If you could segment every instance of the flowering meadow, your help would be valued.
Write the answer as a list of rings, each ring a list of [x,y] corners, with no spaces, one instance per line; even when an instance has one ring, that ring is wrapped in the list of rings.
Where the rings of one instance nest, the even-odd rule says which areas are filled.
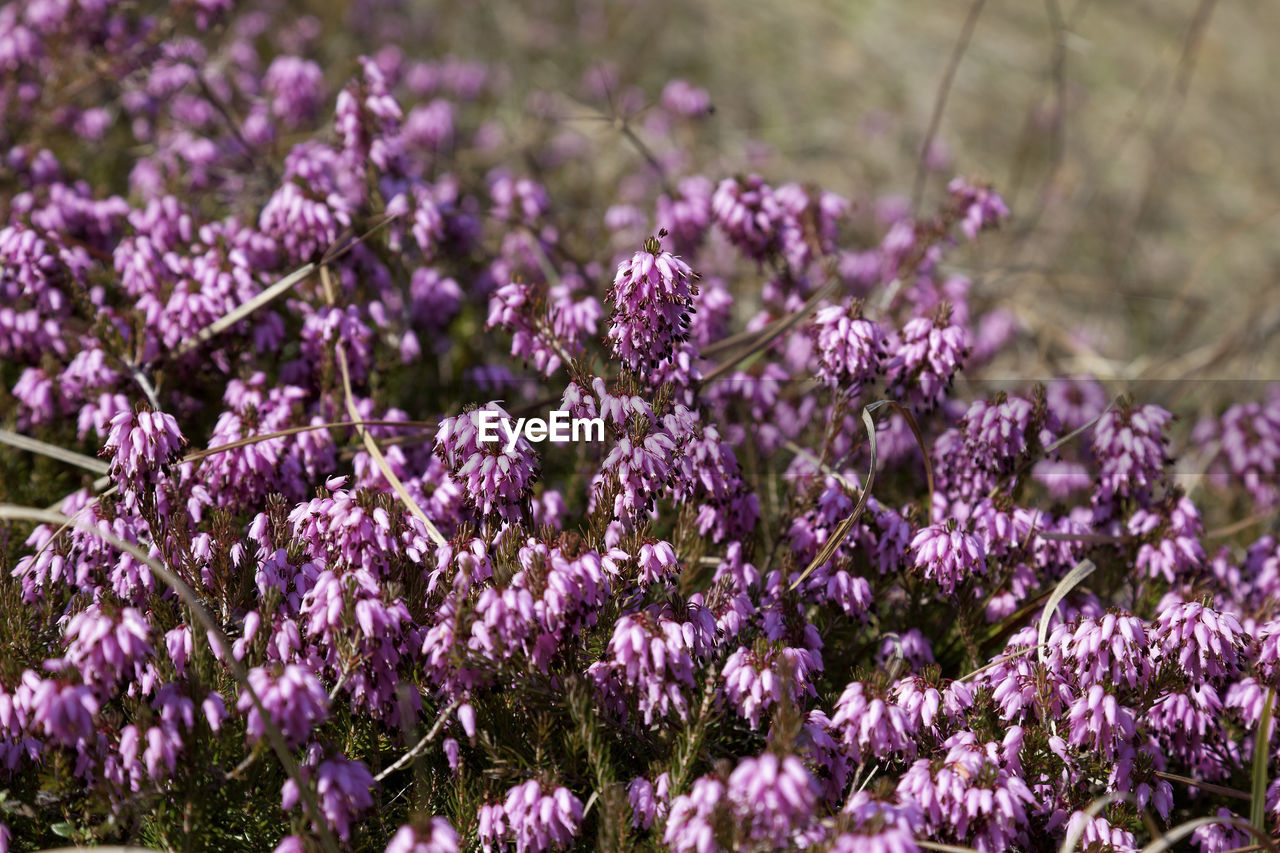
[[[602,67],[575,92],[531,91],[507,121],[519,69],[451,53],[423,54],[393,40],[415,26],[411,7],[358,3],[341,27],[280,2],[32,0],[0,8],[0,853],[125,844],[165,851],[817,851],[1274,850],[1280,822],[1280,739],[1272,722],[1280,679],[1280,383],[1190,416],[1084,374],[996,384],[975,379],[1029,333],[1016,315],[966,273],[1019,218],[990,180],[928,165],[918,204],[716,157],[713,94],[680,75],[649,91]],[[604,421],[604,440],[486,442],[481,427],[557,412]],[[1176,460],[1193,459],[1204,476],[1188,485]]]

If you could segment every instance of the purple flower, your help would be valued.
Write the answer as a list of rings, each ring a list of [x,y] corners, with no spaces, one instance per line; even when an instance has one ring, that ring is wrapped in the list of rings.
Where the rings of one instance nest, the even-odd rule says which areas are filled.
[[[713,776],[705,776],[695,781],[689,794],[678,796],[672,803],[663,840],[671,850],[703,853],[728,849],[776,849],[793,847],[801,843],[815,815],[819,791],[817,782],[796,756],[766,753],[756,758],[744,758],[734,769],[726,783]]]
[[[831,722],[832,731],[838,732],[842,743],[856,762],[898,754],[913,755],[915,750],[916,721],[929,728],[941,698],[931,699],[925,697],[923,706],[917,714],[910,714],[903,706],[868,693],[867,686],[861,682],[853,682],[848,685],[836,702]]]
[[[318,679],[308,668],[295,664],[286,664],[276,676],[263,667],[254,667],[248,674],[249,685],[256,694],[273,722],[291,745],[299,745],[310,737],[314,728],[328,718],[328,698]],[[261,739],[266,733],[265,722],[248,692],[242,691],[237,702],[237,710],[247,713],[246,731],[251,740]]]
[[[1163,432],[1173,416],[1167,411],[1155,405],[1138,406],[1122,405],[1103,414],[1094,428],[1093,450],[1098,462],[1098,489],[1094,497],[1094,503],[1103,507],[1118,498],[1132,498],[1141,505],[1150,501],[1154,488],[1162,479],[1164,466],[1169,462],[1165,447],[1167,440]]]
[[[1280,502],[1280,383],[1269,386],[1264,400],[1239,403],[1228,408],[1220,418],[1207,418],[1198,423],[1193,433],[1194,442],[1214,459],[1211,482],[1219,486],[1243,485],[1258,506],[1259,511],[1266,511]]]
[[[664,772],[657,777],[656,782],[652,783],[643,776],[634,778],[628,785],[628,797],[632,812],[632,825],[638,828],[648,830],[657,818],[665,818],[670,805],[669,788],[669,775]]]
[[[814,816],[818,794],[818,784],[795,755],[787,755],[781,758],[772,753],[765,753],[756,759],[748,758],[741,761],[729,777],[727,793],[733,812],[747,839],[777,847],[787,846],[794,832],[807,826]]]
[[[715,777],[705,776],[694,781],[690,793],[676,797],[672,803],[663,838],[664,842],[673,853],[714,853],[723,849],[717,839],[718,814],[724,814],[725,784]]]
[[[373,805],[372,788],[377,784],[364,763],[339,757],[324,760],[314,771],[315,784],[321,815],[329,827],[344,841],[350,838],[351,820]],[[292,810],[300,799],[300,792],[295,779],[288,779],[282,789],[282,808],[286,811]],[[312,771],[308,768],[303,768],[303,776],[312,776]]]
[[[990,186],[977,186],[958,176],[949,183],[948,190],[951,195],[951,202],[961,221],[961,229],[970,240],[976,239],[979,231],[985,228],[993,227],[1009,216],[1009,210],[999,195]]]
[[[968,354],[968,341],[963,327],[951,324],[949,317],[944,316],[936,319],[918,317],[907,322],[903,328],[899,340],[891,343],[889,360],[886,367],[889,378],[887,393],[895,399],[917,401],[924,407],[934,407],[941,401]]]
[[[710,96],[706,90],[695,86],[683,79],[672,79],[664,86],[660,99],[662,106],[672,114],[688,118],[698,118],[709,114],[712,110]]]
[[[847,214],[850,207],[849,201],[831,192],[820,192],[815,198],[799,184],[789,183],[776,189],[775,198],[787,214],[781,224],[782,251],[792,271],[804,272],[817,257],[835,252],[839,221]]]
[[[538,474],[537,455],[525,438],[519,437],[513,449],[508,450],[508,437],[501,427],[492,431],[498,433],[496,441],[482,441],[485,413],[496,413],[509,430],[515,427],[512,417],[496,402],[442,421],[436,435],[436,453],[450,468],[454,479],[481,517],[519,518],[521,505],[528,497]]]
[[[613,491],[613,515],[619,519],[630,519],[651,510],[667,484],[672,472],[671,464],[677,453],[675,440],[664,429],[651,432],[641,440],[635,440],[629,435],[619,439],[602,463],[593,487],[592,497],[603,494],[613,485],[607,477],[616,476],[616,487]]]
[[[1118,853],[1137,853],[1137,843],[1132,833],[1120,827],[1113,826],[1102,816],[1090,817],[1085,811],[1077,811],[1072,813],[1065,829],[1066,834],[1081,833],[1077,848],[1083,850],[1099,849],[1112,850]]]
[[[677,195],[673,198],[663,194],[657,201],[655,217],[656,226],[669,232],[675,252],[680,255],[692,255],[701,246],[711,221],[711,201],[714,187],[709,180],[700,175],[681,179],[677,187]]]
[[[607,336],[612,351],[631,372],[639,374],[644,367],[655,368],[659,363],[670,359],[678,343],[688,339],[694,298],[698,293],[697,277],[683,260],[660,249],[659,239],[650,237],[641,251],[619,265],[609,296],[615,307]]]
[[[532,224],[548,211],[550,205],[549,197],[545,189],[535,181],[527,178],[513,178],[509,175],[499,175],[490,185],[490,192],[493,199],[492,215],[500,220],[519,221]]]
[[[680,623],[662,614],[644,613],[622,615],[615,625],[609,648],[612,664],[619,678],[634,692],[646,726],[674,711],[682,719],[687,717],[688,708],[683,689],[692,689],[695,685],[692,654],[697,646],[696,629],[685,631]]]
[[[815,693],[809,679],[812,672],[821,670],[822,666],[819,658],[803,648],[786,648],[761,655],[750,649],[739,647],[727,660],[721,673],[724,693],[738,714],[755,727],[759,727],[763,713],[785,698],[792,702],[798,702],[800,698]]]
[[[28,710],[31,727],[64,746],[76,746],[94,738],[94,717],[100,711],[100,705],[88,687],[81,685],[72,685],[53,680],[44,680],[28,669],[23,675],[12,704]]]
[[[1151,638],[1152,645],[1159,649],[1161,660],[1176,661],[1180,669],[1196,683],[1206,679],[1221,679],[1233,677],[1239,670],[1241,663],[1241,652],[1246,640],[1243,627],[1233,614],[1214,611],[1197,602],[1190,602],[1166,607],[1157,616]]]
[[[638,570],[638,579],[645,585],[672,580],[679,576],[681,569],[673,547],[669,542],[656,540],[642,544],[636,559]]]
[[[435,152],[446,148],[454,140],[455,130],[454,105],[446,99],[438,98],[424,105],[415,107],[406,115],[403,130],[406,141],[429,151]]]
[[[1130,534],[1148,539],[1140,545],[1134,565],[1149,577],[1163,578],[1170,583],[1202,566],[1206,556],[1200,540],[1203,531],[1199,512],[1191,501],[1182,496],[1170,507],[1160,507],[1161,514],[1167,514],[1167,524],[1161,516],[1141,508],[1135,511],[1128,524]]]
[[[94,604],[71,617],[64,631],[67,644],[67,653],[61,664],[77,669],[87,683],[110,689],[116,686],[122,676],[139,676],[143,664],[153,652],[148,640],[150,628],[143,614],[133,607],[123,608],[114,619],[103,610],[100,604]]]
[[[426,828],[416,828],[411,825],[402,826],[391,839],[384,853],[458,853],[458,835],[446,819],[437,817],[432,819]]]
[[[323,74],[321,68],[314,62],[294,56],[281,55],[274,59],[263,77],[263,87],[270,96],[272,113],[285,121],[287,127],[296,128],[315,117],[323,95]]]
[[[582,802],[563,786],[549,791],[533,779],[510,789],[503,803],[483,806],[479,816],[479,838],[486,853],[507,841],[514,842],[517,853],[542,853],[542,851],[563,849],[571,845],[578,832],[583,816]]]
[[[711,212],[714,221],[730,240],[747,257],[761,262],[780,247],[781,231],[790,215],[778,200],[772,188],[758,175],[751,175],[745,178],[727,178],[718,185],[711,199]]]
[[[1149,650],[1147,632],[1141,619],[1133,616],[1108,613],[1099,619],[1084,617],[1072,632],[1070,625],[1062,623],[1055,627],[1048,640],[1048,665],[1053,670],[1067,670],[1082,688],[1100,684],[1104,686],[1125,684],[1132,688],[1145,688],[1153,678],[1154,668]]]
[[[296,183],[288,181],[269,200],[260,215],[258,224],[262,232],[276,238],[291,260],[298,263],[312,261],[336,242],[341,231],[351,225],[351,207],[346,200],[333,193],[318,200]]]
[[[986,573],[986,551],[980,539],[958,527],[953,520],[943,525],[933,525],[921,529],[911,541],[910,549],[914,554],[914,564],[924,577],[935,581],[944,593],[949,594],[955,591],[956,587],[968,578]]]
[[[1108,692],[1104,685],[1094,683],[1070,705],[1068,720],[1070,728],[1069,743],[1078,746],[1085,746],[1105,756],[1113,756],[1117,750],[1117,744],[1131,742],[1136,733],[1136,721],[1132,710],[1120,704],[1114,695]]]
[[[122,489],[136,490],[140,485],[158,482],[160,469],[176,458],[185,441],[174,418],[163,412],[142,411],[138,413],[122,412],[113,417],[103,454],[110,457],[112,473]]]
[[[925,759],[917,760],[902,776],[897,786],[898,796],[918,807],[930,832],[939,840],[946,838],[972,844],[978,850],[991,852],[1009,849],[1025,837],[1028,821],[1027,807],[1035,803],[1035,797],[1019,774],[1016,755],[1000,744],[979,742],[972,732],[964,731],[953,735],[944,742],[945,757],[937,764]],[[1020,729],[1011,729],[1005,744],[1021,735]]]
[[[505,659],[521,653],[545,673],[564,641],[579,634],[582,629],[595,623],[596,611],[610,595],[613,577],[626,557],[624,552],[614,550],[602,555],[592,550],[571,556],[562,549],[530,538],[517,554],[520,568],[505,588],[488,587],[481,592],[476,605],[477,617],[471,624],[468,646],[492,658]]]
[[[819,310],[813,320],[812,330],[817,348],[820,367],[819,376],[829,388],[840,389],[852,399],[860,395],[863,384],[871,382],[881,371],[886,357],[885,336],[879,325],[861,317],[860,311],[834,305]]]
[[[829,853],[918,853],[919,849],[910,831],[895,827],[887,827],[876,831],[842,834],[836,838],[829,849]]]

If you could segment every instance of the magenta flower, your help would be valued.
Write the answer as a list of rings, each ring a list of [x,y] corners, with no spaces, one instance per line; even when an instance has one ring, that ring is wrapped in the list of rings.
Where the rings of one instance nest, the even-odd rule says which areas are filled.
[[[416,828],[410,825],[402,826],[392,838],[387,847],[385,853],[458,853],[458,835],[446,819],[433,817],[426,828]]]
[[[727,660],[721,672],[724,693],[738,714],[756,728],[760,725],[763,714],[785,697],[795,702],[814,692],[810,682],[812,672],[821,670],[821,661],[805,649],[789,648],[769,652],[762,656],[747,648],[739,647]]]
[[[737,819],[743,822],[746,837],[754,841],[761,841],[776,847],[786,845],[794,832],[803,827],[813,818],[817,803],[818,788],[816,782],[798,759],[790,755],[780,758],[772,753],[765,753],[757,759],[748,758],[740,762],[729,777],[727,795]]]
[[[772,188],[758,175],[751,175],[743,179],[726,178],[717,186],[711,201],[711,211],[714,221],[730,240],[748,258],[761,261],[779,248],[781,229],[789,217],[789,213],[778,200]]]
[[[725,784],[714,777],[703,777],[694,781],[690,793],[675,798],[671,805],[663,840],[670,850],[680,853],[707,853],[723,849],[717,842],[714,824],[718,812],[723,813],[722,801],[725,795]]]
[[[263,79],[264,88],[271,98],[271,110],[274,115],[284,120],[287,127],[298,128],[315,116],[323,98],[323,71],[315,62],[292,56],[282,55],[275,58],[267,69]]]
[[[817,348],[820,367],[819,376],[829,388],[838,389],[852,398],[858,397],[864,383],[869,383],[881,372],[886,355],[885,336],[879,325],[860,316],[860,312],[836,305],[820,309],[814,318],[812,330]]]
[[[1106,505],[1116,498],[1132,498],[1142,505],[1150,500],[1155,486],[1160,482],[1168,460],[1164,430],[1173,417],[1170,413],[1156,406],[1149,405],[1138,407],[1127,406],[1106,412],[1098,421],[1094,429],[1093,450],[1099,464],[1097,493],[1094,498],[1095,504]]]
[[[935,838],[953,838],[983,851],[1001,851],[1016,845],[1026,832],[1028,821],[1027,808],[1035,802],[1035,797],[1017,772],[1016,756],[995,743],[980,743],[972,732],[956,733],[944,742],[945,757],[937,768],[927,759],[917,760],[900,779],[896,792],[903,800],[915,803],[921,811],[926,826]]]
[[[1002,220],[1008,217],[1010,212],[1001,197],[990,187],[975,185],[958,176],[949,183],[948,188],[953,206],[960,216],[962,230],[970,240],[976,239],[979,231],[995,226]]]
[[[705,89],[698,87],[683,79],[672,79],[664,86],[660,98],[661,103],[664,108],[675,115],[690,118],[703,117],[711,112],[711,97]]]
[[[328,698],[318,679],[308,668],[295,664],[286,664],[278,674],[273,674],[263,667],[256,667],[249,672],[248,680],[271,719],[291,745],[301,744],[310,737],[314,728],[328,718]],[[237,710],[247,713],[246,731],[251,741],[265,736],[266,726],[260,712],[247,691],[242,691],[237,701]]]
[[[691,255],[701,246],[711,221],[711,207],[714,188],[711,182],[701,175],[681,179],[677,187],[677,193],[674,198],[664,195],[659,197],[654,221],[657,227],[668,231],[676,253],[680,255]]]
[[[1153,678],[1154,668],[1148,645],[1147,631],[1142,620],[1132,616],[1108,613],[1100,619],[1083,618],[1073,631],[1066,623],[1056,626],[1049,638],[1048,663],[1053,670],[1067,670],[1081,687],[1125,684],[1131,688],[1145,688]]]
[[[1196,682],[1206,679],[1216,680],[1233,677],[1238,671],[1241,664],[1241,652],[1246,641],[1244,630],[1234,614],[1215,611],[1195,601],[1166,607],[1157,616],[1151,638],[1152,645],[1159,649],[1161,659],[1177,663],[1180,669]]]
[[[28,670],[23,673],[21,682],[13,701],[13,706],[25,709],[33,728],[64,746],[78,746],[94,737],[94,719],[101,707],[89,688],[82,685],[71,685],[52,680],[41,680],[34,672]]]
[[[956,587],[969,578],[986,573],[986,552],[981,540],[959,528],[952,520],[944,525],[934,525],[921,529],[911,541],[910,549],[914,554],[914,564],[924,577],[935,581],[943,592],[949,594],[955,591]]]
[[[640,373],[644,367],[654,368],[661,362],[670,359],[678,343],[688,339],[695,297],[698,293],[697,277],[684,261],[660,248],[659,238],[649,238],[643,249],[619,265],[609,296],[614,308],[607,336],[612,352],[632,373]]]
[[[494,431],[497,440],[482,442],[485,413],[495,413],[508,429],[514,429],[515,425],[510,415],[497,403],[490,403],[481,409],[476,409],[442,421],[436,435],[436,454],[450,467],[453,478],[481,517],[518,518],[522,501],[526,500],[538,475],[537,455],[527,440],[521,436],[509,451],[508,436],[500,424]]]
[[[78,670],[87,683],[113,688],[124,675],[136,676],[152,653],[149,641],[150,628],[143,614],[135,608],[123,608],[114,619],[102,610],[101,605],[95,604],[71,617],[64,631],[67,643],[67,653],[62,663]]]
[[[881,758],[895,753],[910,756],[915,752],[915,722],[929,727],[936,712],[937,699],[919,710],[918,714],[912,714],[896,702],[888,702],[882,698],[868,694],[866,685],[861,682],[853,682],[848,685],[836,702],[831,721],[832,730],[839,733],[840,739],[853,761],[860,762],[868,758]]]
[[[344,841],[349,838],[352,820],[373,805],[372,789],[377,783],[362,762],[336,757],[325,760],[313,771],[321,816],[333,832]],[[294,779],[288,779],[282,789],[282,809],[288,812],[299,803],[300,792]],[[303,772],[305,776],[312,776],[312,771],[306,767]]]
[[[636,777],[628,784],[628,797],[632,812],[632,825],[641,829],[649,829],[657,818],[665,818],[670,805],[669,786],[669,774],[662,772],[653,783],[644,777]]]
[[[541,853],[548,850],[560,850],[570,846],[577,835],[583,816],[582,802],[563,786],[548,791],[535,780],[530,780],[509,790],[504,803],[482,806],[479,818],[479,839],[487,853],[507,841],[513,842],[518,853]]]
[[[694,688],[692,650],[680,623],[660,615],[641,613],[621,617],[615,625],[609,649],[617,675],[635,694],[646,725],[672,712],[683,718],[687,718],[688,708],[683,690]]]
[[[918,400],[923,407],[934,407],[940,402],[967,357],[969,345],[965,331],[961,326],[952,324],[948,319],[931,319],[918,317],[909,321],[903,328],[899,340],[890,343],[890,358],[886,365],[889,395],[896,399]]]
[[[1118,743],[1131,742],[1136,733],[1136,721],[1132,710],[1120,704],[1114,696],[1102,684],[1094,684],[1070,706],[1068,720],[1070,728],[1069,742],[1074,745],[1085,746],[1104,755],[1110,756],[1115,754]]]
[[[103,453],[110,457],[112,472],[123,490],[135,490],[140,486],[157,482],[162,468],[174,460],[185,442],[176,421],[171,415],[161,412],[142,411],[138,413],[122,412],[113,417]]]

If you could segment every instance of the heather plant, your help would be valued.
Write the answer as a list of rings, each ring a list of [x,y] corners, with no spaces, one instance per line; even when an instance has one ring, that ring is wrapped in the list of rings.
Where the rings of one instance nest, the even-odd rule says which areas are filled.
[[[536,91],[525,107],[553,130],[519,141],[491,117],[512,76],[499,63],[408,56],[377,29],[414,20],[401,8],[355,9],[350,36],[367,52],[341,68],[322,63],[321,21],[273,3],[100,4],[75,0],[0,8],[3,222],[0,232],[0,468],[0,852],[110,843],[180,849],[433,853],[510,850],[1127,850],[1186,837],[1207,853],[1271,842],[1280,825],[1280,746],[1272,727],[1280,647],[1280,544],[1257,530],[1280,496],[1280,391],[1239,401],[1179,433],[1174,411],[1079,376],[1003,389],[964,379],[1023,332],[962,273],[967,257],[1012,215],[995,186],[960,176],[918,211],[881,201],[882,223],[859,220],[859,187],[819,187],[749,169],[727,173],[691,139],[711,113],[710,93],[683,78],[619,91],[607,67],[576,95],[617,109],[620,155],[560,121],[575,105]],[[579,442],[486,441],[485,428],[556,408],[603,425]],[[626,163],[615,180],[582,187],[575,163],[593,155]],[[1179,453],[1202,458],[1213,487],[1193,495],[1173,474]]]

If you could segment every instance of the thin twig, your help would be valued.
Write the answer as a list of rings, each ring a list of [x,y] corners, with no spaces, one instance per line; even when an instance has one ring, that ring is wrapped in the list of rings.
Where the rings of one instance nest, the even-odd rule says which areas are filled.
[[[381,782],[388,776],[413,760],[425,750],[428,745],[432,742],[450,716],[462,703],[462,699],[454,699],[445,709],[441,711],[432,727],[423,738],[395,762],[374,777],[376,781]]]
[[[176,358],[182,356],[229,328],[255,311],[291,289],[315,271],[317,265],[309,263],[276,282],[266,289],[193,335],[168,352],[166,358]]]
[[[1187,777],[1162,771],[1153,771],[1153,775],[1170,781],[1177,782],[1198,788],[1208,792],[1246,801],[1252,800],[1251,793]]]
[[[926,181],[928,156],[934,140],[939,129],[949,95],[961,60],[968,47],[974,30],[986,0],[974,0],[949,60],[944,76],[937,92],[930,122],[920,152],[913,184],[912,199],[912,208],[918,210]]]
[[[765,331],[747,348],[737,355],[728,359],[703,376],[700,382],[704,386],[719,379],[752,356],[764,349],[780,336],[813,312],[820,301],[834,292],[837,283],[833,278],[811,296],[809,300],[798,310],[776,322]]]
[[[784,442],[783,447],[795,454],[804,458],[811,463],[822,473],[834,479],[844,487],[852,491],[861,491],[861,486],[830,466],[808,450],[798,445],[794,441],[788,440]]]
[[[154,411],[162,411],[162,409],[156,389],[148,379],[143,371],[139,368],[135,366],[130,369],[131,375],[143,391]]]

